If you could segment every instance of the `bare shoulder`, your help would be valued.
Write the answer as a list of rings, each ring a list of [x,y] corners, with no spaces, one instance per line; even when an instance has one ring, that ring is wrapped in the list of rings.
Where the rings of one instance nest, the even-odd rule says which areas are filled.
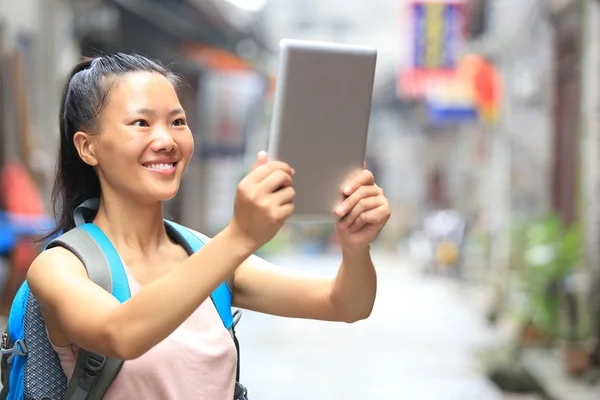
[[[59,286],[66,281],[77,280],[84,278],[87,279],[87,273],[81,261],[70,251],[62,247],[57,247],[41,252],[32,263],[27,274],[27,281],[34,295],[42,297],[54,288]]]
[[[29,269],[27,278],[31,292],[39,304],[41,313],[53,342],[59,346],[67,346],[74,343],[81,347],[98,351],[111,352],[110,345],[106,343],[105,336],[108,316],[120,305],[119,301],[106,291],[89,279],[83,265],[76,255],[61,247],[56,247],[42,252],[34,261]]]

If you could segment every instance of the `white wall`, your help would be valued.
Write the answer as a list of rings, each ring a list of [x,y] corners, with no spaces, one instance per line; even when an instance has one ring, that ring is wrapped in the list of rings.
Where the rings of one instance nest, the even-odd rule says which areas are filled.
[[[58,112],[62,85],[68,71],[77,61],[79,50],[71,32],[71,23],[72,13],[68,2],[63,0],[7,0],[0,3],[0,20],[4,28],[4,38],[3,47],[7,56],[24,47],[19,44],[22,37],[27,38],[28,44],[24,51],[24,65],[27,93],[29,122],[32,135],[32,168],[44,176],[46,185],[42,188],[48,196],[58,147]],[[15,139],[16,126],[14,118],[8,118],[4,123],[10,138]],[[8,97],[6,104],[10,107],[14,105],[12,98]],[[15,154],[13,141],[11,148],[5,151]],[[9,109],[9,115],[14,115]]]
[[[271,0],[268,4],[266,10],[266,32],[269,33],[271,43],[276,49],[281,38],[295,38],[299,39],[342,42],[374,46],[378,49],[378,55],[376,81],[385,78],[396,71],[407,43],[402,29],[403,3],[399,1],[380,0],[360,1],[330,0]],[[277,60],[273,60],[273,68]]]
[[[5,35],[4,48],[9,51],[14,48],[17,34],[22,31],[31,32],[38,30],[40,17],[39,8],[42,1],[38,0],[5,0],[0,3],[0,19],[5,27],[4,31]]]
[[[600,272],[600,78],[600,3],[596,1],[588,1],[586,7],[586,23],[587,29],[584,34],[584,50],[585,55],[582,67],[582,155],[581,166],[583,182],[583,204],[584,216],[583,220],[586,242],[585,254],[588,265]]]

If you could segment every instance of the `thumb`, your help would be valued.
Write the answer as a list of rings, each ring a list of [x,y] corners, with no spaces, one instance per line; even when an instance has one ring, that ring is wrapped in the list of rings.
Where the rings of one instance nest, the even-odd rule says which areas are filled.
[[[260,166],[261,165],[266,164],[268,161],[268,155],[265,151],[261,151],[257,154],[257,158],[255,163],[251,170],[253,170]]]

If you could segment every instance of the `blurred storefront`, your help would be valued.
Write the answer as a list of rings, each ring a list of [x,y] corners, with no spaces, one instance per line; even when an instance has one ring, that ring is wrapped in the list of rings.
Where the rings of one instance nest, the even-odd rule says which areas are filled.
[[[45,200],[49,200],[58,141],[58,127],[56,123],[60,91],[67,72],[81,56],[93,56],[117,52],[133,52],[159,60],[184,78],[187,84],[181,92],[181,99],[196,137],[197,157],[192,163],[182,186],[182,194],[169,204],[169,213],[174,219],[186,218],[192,227],[203,230],[206,215],[221,215],[208,205],[204,207],[203,197],[198,192],[211,172],[205,170],[204,160],[210,159],[223,165],[219,157],[236,159],[231,163],[241,166],[227,180],[227,190],[231,191],[233,182],[238,180],[244,160],[246,138],[260,128],[264,118],[264,109],[270,80],[267,69],[272,53],[265,43],[260,12],[249,13],[224,0],[199,1],[191,0],[83,0],[27,0],[4,2],[0,6],[0,24],[3,34],[2,56],[4,115],[2,119],[2,159],[17,157],[31,170],[39,184]]]
[[[490,168],[496,171],[491,192],[490,210],[503,225],[492,236],[491,264],[498,273],[492,275],[499,286],[502,300],[497,303],[501,314],[518,313],[521,317],[511,321],[517,324],[517,341],[526,349],[518,352],[521,362],[541,383],[553,398],[571,398],[569,390],[587,393],[594,390],[573,377],[589,372],[590,345],[599,337],[597,329],[600,312],[597,287],[591,287],[590,282],[598,282],[599,238],[599,161],[600,154],[599,93],[600,61],[599,2],[595,0],[550,1],[530,0],[518,2],[477,0],[471,26],[485,26],[481,34],[471,38],[469,50],[485,56],[499,69],[504,83],[500,122],[495,130],[492,149],[500,158],[496,165],[492,156]],[[528,349],[531,332],[537,332],[539,342],[556,344],[555,353],[535,347]],[[553,251],[544,259],[536,256],[544,244]],[[477,22],[480,17],[485,17],[485,24]],[[521,295],[521,305],[514,300]]]
[[[186,223],[211,234],[218,233],[232,218],[234,196],[237,185],[249,169],[259,149],[263,149],[266,142],[267,113],[269,106],[271,80],[267,74],[258,73],[252,65],[228,53],[209,47],[196,45],[187,48],[185,54],[202,65],[202,72],[199,77],[196,104],[198,126],[194,129],[196,140],[196,150],[182,188],[181,205],[182,214]],[[252,143],[258,139],[260,143],[258,150]]]
[[[579,144],[580,152],[577,164],[579,171],[580,193],[576,206],[582,226],[584,263],[589,281],[588,289],[591,294],[591,308],[593,328],[590,334],[597,342],[591,362],[596,366],[600,366],[600,179],[600,46],[600,1],[595,0],[575,1],[555,1],[552,9],[556,22],[568,27],[569,15],[572,25],[578,19],[580,23],[580,100],[579,125],[580,139]],[[563,33],[558,37],[564,40],[569,36]]]
[[[183,77],[186,83],[179,94],[196,141],[196,153],[185,175],[180,194],[166,207],[168,216],[198,230],[213,234],[229,220],[236,185],[245,172],[248,144],[263,130],[272,80],[267,69],[273,53],[265,43],[260,11],[250,13],[226,0],[13,0],[0,2],[0,166],[3,172],[15,167],[31,178],[35,189],[28,196],[41,203],[39,213],[51,215],[50,196],[59,141],[58,122],[60,95],[65,77],[81,56],[95,56],[117,52],[136,53],[158,60]],[[16,258],[14,239],[12,245],[2,251],[2,263],[10,261],[10,281],[18,282],[24,276],[14,271],[25,271],[37,249],[33,248]],[[0,213],[7,209],[6,189],[0,199]],[[5,298],[0,307],[10,303],[11,293],[5,290]]]
[[[0,3],[0,220],[0,233],[2,245],[0,250],[1,278],[0,315],[6,315],[16,289],[24,278],[28,267],[39,250],[39,245],[31,240],[32,230],[49,226],[51,222],[46,218],[49,210],[48,203],[58,143],[58,125],[59,93],[68,70],[77,59],[77,44],[70,30],[73,13],[68,2],[57,0],[42,1],[34,0]],[[28,220],[22,227],[16,214]]]
[[[575,224],[581,227],[581,239],[582,264],[579,271],[585,278],[579,290],[592,295],[580,307],[586,322],[585,328],[578,336],[578,340],[592,340],[596,342],[591,361],[595,366],[600,366],[600,274],[600,49],[600,2],[596,0],[552,0],[549,7],[554,27],[555,59],[554,100],[555,110],[554,133],[554,156],[555,160],[553,202],[554,208],[566,224]]]
[[[440,2],[424,1],[407,1],[402,3],[407,15],[402,21],[410,26],[410,36],[411,50],[397,77],[397,96],[412,105],[408,119],[423,140],[419,166],[424,183],[423,194],[426,200],[419,212],[420,219],[430,211],[441,208],[452,208],[459,211],[473,221],[484,219],[489,200],[496,197],[489,195],[489,172],[490,148],[500,103],[500,78],[495,66],[477,54],[469,51],[468,44],[481,29],[475,25],[482,23],[470,17],[474,12],[474,2],[468,1],[449,0]]]
[[[429,211],[442,207],[463,207],[458,199],[469,179],[461,179],[469,175],[468,171],[471,158],[464,156],[465,146],[471,138],[461,134],[459,127],[464,122],[471,123],[476,120],[474,108],[469,105],[464,106],[461,92],[449,88],[450,82],[455,81],[457,68],[466,39],[465,10],[466,1],[453,0],[440,2],[418,1],[401,1],[401,24],[406,26],[408,48],[396,76],[396,95],[403,105],[401,119],[408,127],[414,153],[418,154],[418,161],[411,158],[410,173],[419,183],[419,202],[410,210],[414,217],[413,226],[419,226]],[[431,101],[435,96],[438,101]]]
[[[2,77],[3,117],[0,124],[2,129],[2,151],[5,161],[12,159],[20,159],[30,169],[40,183],[44,194],[49,195],[48,184],[52,177],[58,133],[57,117],[59,108],[58,95],[69,67],[77,60],[77,44],[69,29],[73,14],[70,6],[67,2],[59,0],[40,1],[36,0],[25,0],[17,2],[3,2],[0,6],[0,26],[2,30]]]
[[[461,211],[472,209],[479,213],[474,230],[489,240],[485,260],[470,258],[471,263],[478,263],[497,294],[497,301],[490,315],[518,313],[517,325],[541,330],[550,343],[560,344],[561,358],[529,356],[537,353],[523,352],[524,356],[535,375],[544,375],[549,367],[540,367],[540,359],[550,360],[547,365],[559,365],[558,371],[571,371],[574,354],[591,354],[589,344],[600,336],[598,286],[590,287],[589,282],[598,282],[600,199],[600,133],[599,98],[600,56],[599,1],[581,0],[549,2],[539,0],[507,1],[474,0],[467,2],[408,1],[413,10],[414,57],[398,78],[400,96],[413,99],[414,112],[411,118],[429,134],[424,159],[430,181],[429,199]],[[448,32],[452,7],[460,7],[464,31],[454,63],[446,51],[448,37],[438,32]],[[547,260],[535,259],[534,252],[542,250],[540,240],[554,249]],[[465,80],[475,70],[482,80]],[[522,295],[522,304],[514,303]]]

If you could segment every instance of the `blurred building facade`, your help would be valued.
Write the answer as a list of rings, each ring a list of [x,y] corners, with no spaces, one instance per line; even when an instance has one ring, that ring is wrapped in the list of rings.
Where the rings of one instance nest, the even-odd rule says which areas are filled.
[[[26,0],[15,2],[1,2],[0,7],[0,18],[2,86],[2,109],[1,128],[2,156],[4,160],[22,156],[43,183],[47,183],[51,178],[58,146],[58,125],[59,95],[67,72],[77,60],[79,51],[76,41],[70,30],[74,14],[70,4],[61,0],[40,1],[36,0]],[[49,186],[41,185],[44,193],[49,194]]]
[[[588,290],[591,294],[591,310],[595,323],[593,336],[600,339],[600,2],[595,0],[577,1],[555,1],[552,2],[551,11],[558,26],[563,29],[558,30],[557,51],[565,51],[569,44],[578,41],[579,46],[575,45],[579,52],[579,69],[578,87],[579,91],[579,101],[577,133],[576,153],[576,176],[579,183],[579,189],[574,212],[575,218],[582,226],[584,242],[584,265],[591,284]],[[600,365],[600,344],[597,343],[593,358],[595,365]],[[563,134],[569,130],[565,126]]]
[[[160,61],[182,76],[188,84],[182,91],[181,100],[188,114],[190,126],[195,135],[197,150],[182,184],[181,195],[169,204],[169,214],[176,219],[185,218],[190,226],[204,230],[213,215],[221,216],[211,223],[214,231],[229,215],[218,210],[219,201],[208,201],[203,187],[222,180],[213,173],[227,159],[240,166],[229,176],[227,189],[230,193],[243,170],[243,159],[248,131],[260,130],[264,118],[262,106],[269,92],[270,79],[267,65],[273,55],[264,38],[260,10],[249,11],[229,1],[163,0],[140,1],[132,0],[14,0],[0,3],[0,53],[2,57],[2,99],[1,138],[3,159],[20,158],[35,175],[45,200],[49,200],[58,145],[58,112],[61,89],[68,72],[82,56],[94,56],[116,52],[137,53]]]
[[[493,160],[489,168],[496,169],[498,178],[490,192],[493,200],[488,204],[505,226],[493,235],[492,257],[497,268],[504,270],[510,268],[511,242],[509,224],[523,218],[530,219],[548,213],[556,214],[565,226],[580,226],[582,238],[582,265],[576,265],[572,272],[583,275],[582,286],[570,290],[592,293],[582,315],[589,317],[596,332],[578,333],[579,337],[600,337],[600,190],[600,80],[600,2],[593,0],[580,0],[524,1],[520,2],[480,0],[480,4],[486,9],[485,33],[470,43],[470,49],[488,57],[502,70],[504,96],[503,100],[502,121],[496,134],[502,138],[495,148],[501,159],[495,168]],[[596,348],[595,360],[600,364],[600,347]]]
[[[482,201],[484,220],[483,230],[490,238],[490,264],[501,271],[509,268],[511,253],[511,236],[514,222],[525,221],[544,215],[552,210],[553,170],[553,81],[553,33],[549,15],[544,1],[526,0],[520,2],[479,0],[474,2],[479,11],[471,15],[471,26],[480,28],[471,36],[467,47],[469,51],[479,54],[492,62],[500,74],[502,87],[499,122],[485,133],[487,137],[485,172],[480,175],[479,186],[483,192]]]

